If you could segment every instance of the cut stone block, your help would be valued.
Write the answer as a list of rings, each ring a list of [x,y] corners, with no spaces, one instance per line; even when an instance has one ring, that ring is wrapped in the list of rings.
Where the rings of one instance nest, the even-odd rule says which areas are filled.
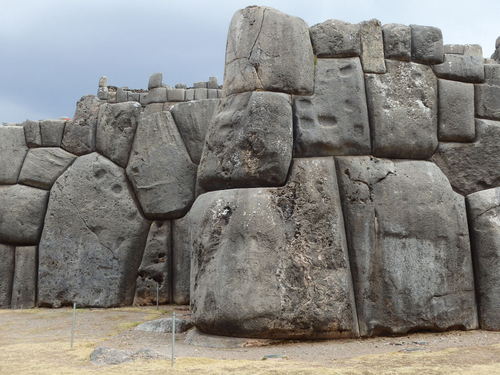
[[[143,105],[145,105],[153,103],[163,103],[167,101],[167,88],[165,87],[159,87],[157,88],[153,88],[147,93],[144,96],[140,97],[141,103]]]
[[[44,120],[40,122],[40,128],[41,134],[42,146],[47,147],[60,147],[64,132],[66,121],[64,120]]]
[[[12,289],[15,261],[15,247],[10,245],[0,244],[0,309],[9,308],[11,303]]]
[[[194,91],[194,100],[197,100],[208,99],[208,89],[204,88],[195,88]]]
[[[184,101],[185,99],[185,90],[183,89],[168,89],[167,92],[167,97],[168,101],[174,101],[172,102],[179,101]]]
[[[472,142],[475,138],[474,99],[474,84],[438,79],[439,95],[439,140],[451,142]]]
[[[310,29],[310,33],[314,54],[319,57],[347,57],[358,56],[361,54],[360,29],[359,25],[347,23],[339,20],[330,19],[322,23],[314,25]]]
[[[148,90],[150,90],[155,88],[159,88],[163,86],[163,74],[161,73],[155,73],[150,76],[148,84]]]
[[[295,151],[295,156],[319,156],[365,154],[371,154],[370,136],[363,70],[360,63],[359,58],[342,58],[340,59],[318,59],[316,66],[315,89],[315,94],[311,96],[294,97]]]
[[[443,63],[433,66],[433,70],[438,77],[452,80],[475,83],[484,82],[484,66],[482,57],[470,56],[465,56],[450,54],[445,54]]]
[[[22,125],[24,129],[25,137],[27,146],[31,148],[32,147],[39,147],[42,145],[39,121],[34,121],[28,120],[24,122],[23,121]]]
[[[409,159],[426,159],[433,154],[438,144],[437,135],[437,81],[431,68],[425,65],[391,60],[386,60],[387,74],[366,74],[367,103],[369,111],[372,139],[372,152],[374,156]]]
[[[101,76],[99,80],[99,82],[98,86],[101,87],[107,87],[108,85],[108,78],[105,76]]]
[[[97,98],[100,100],[107,101],[109,98],[109,89],[106,87],[99,87],[97,93]]]
[[[19,126],[0,126],[0,184],[13,184],[17,183],[18,177],[28,150],[26,143],[25,135],[23,127]]]
[[[444,54],[454,54],[463,55],[465,50],[465,46],[460,44],[446,44],[443,46]]]
[[[188,101],[194,100],[194,96],[195,90],[193,89],[187,89],[185,92],[185,100]]]
[[[208,89],[207,92],[207,98],[210,99],[217,99],[218,97],[218,90],[216,89]]]
[[[119,103],[127,102],[128,100],[128,91],[125,89],[127,88],[118,88],[116,92],[116,102]]]
[[[209,77],[209,81],[207,83],[207,88],[210,89],[218,89],[219,87],[218,82],[216,77]]]
[[[428,26],[414,25],[410,25],[411,31],[411,37],[412,59],[413,61],[424,64],[441,64],[444,60],[444,53],[443,38],[441,30],[439,28]]]
[[[500,86],[500,64],[485,64],[484,66],[485,78],[485,83],[492,85]]]
[[[475,103],[476,115],[477,117],[495,120],[500,120],[500,85],[486,83],[482,84],[475,84]]]
[[[346,224],[360,332],[362,336],[401,334],[417,330],[477,329],[477,314],[474,292],[474,282],[464,198],[453,191],[445,175],[433,163],[425,161],[395,161],[365,157],[337,157],[340,190]]]
[[[12,289],[11,309],[26,309],[35,307],[36,303],[37,279],[37,250],[36,246],[26,246],[24,247],[16,247],[15,254],[15,266]]]
[[[387,24],[382,27],[383,34],[384,50],[385,58],[406,61],[410,61],[411,57],[411,30],[409,26],[398,24]]]
[[[483,59],[483,51],[481,46],[477,44],[467,44],[465,45],[464,46],[464,55],[468,56],[472,56],[479,57],[482,59]]]
[[[361,58],[361,62],[365,73],[385,73],[386,69],[384,57],[384,51],[382,27],[380,21],[373,18],[372,20],[366,21],[360,23]]]

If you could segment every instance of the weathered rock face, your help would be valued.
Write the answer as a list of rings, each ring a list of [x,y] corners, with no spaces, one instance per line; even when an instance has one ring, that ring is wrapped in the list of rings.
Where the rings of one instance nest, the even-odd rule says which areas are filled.
[[[171,238],[171,224],[168,220],[164,222],[156,221],[151,224],[141,264],[139,268],[135,293],[134,305],[144,305],[155,304],[157,297],[157,286],[158,288],[158,300],[160,304],[165,304],[171,302],[171,295],[170,272],[172,259]]]
[[[482,57],[457,55],[453,54],[444,54],[444,62],[438,65],[433,66],[434,71],[438,77],[453,80],[476,83],[484,81],[484,66]]]
[[[55,181],[74,160],[75,156],[59,148],[37,148],[29,150],[19,176],[19,183],[36,187],[49,190]]]
[[[490,119],[495,120],[500,120],[500,83],[488,81],[483,84],[475,84],[475,104],[476,114],[478,117]]]
[[[419,64],[388,60],[386,62],[387,74],[366,74],[367,99],[372,133],[372,154],[381,157],[412,159],[425,159],[431,156],[438,145],[437,134],[437,81],[430,67]]]
[[[15,263],[15,246],[0,244],[0,308],[9,308],[11,303],[12,287],[14,271]]]
[[[20,172],[24,159],[28,150],[26,143],[23,127],[19,126],[0,126],[0,184],[13,184],[17,183],[18,176]]]
[[[24,129],[25,137],[27,146],[30,147],[39,147],[42,145],[39,121],[34,121],[28,120],[24,122],[23,121],[22,125]]]
[[[380,21],[373,18],[372,20],[366,21],[360,23],[361,58],[363,69],[366,73],[386,73],[386,68],[384,58],[384,51],[382,27]]]
[[[176,104],[172,109],[171,112],[181,136],[193,162],[199,164],[208,127],[214,116],[220,100],[216,99],[193,101]]]
[[[198,170],[198,183],[205,190],[212,190],[242,187],[275,186],[283,185],[286,179],[292,155],[293,140],[292,121],[292,110],[289,96],[285,94],[265,92],[250,92],[227,97],[222,99],[214,119],[207,133],[204,147]]]
[[[432,161],[436,163],[448,178],[451,184],[456,191],[463,195],[470,194],[481,190],[500,186],[500,144],[497,139],[500,139],[500,122],[494,121],[476,119],[476,140],[471,143],[440,143],[436,152],[432,157]]]
[[[398,24],[387,24],[383,26],[384,57],[388,59],[392,59],[404,61],[410,61],[411,57],[411,30],[409,26]]]
[[[172,267],[173,273],[172,277],[173,291],[173,302],[176,304],[185,305],[189,305],[190,301],[190,277],[191,255],[191,240],[189,215],[184,216],[186,217],[172,221],[173,241]]]
[[[126,103],[108,104],[103,104],[100,108],[98,117],[96,147],[97,151],[108,158],[112,161],[124,168],[126,167],[140,114],[141,108],[140,104],[136,102],[124,102]]]
[[[471,229],[471,239],[476,279],[476,288],[478,292],[479,314],[479,322],[482,329],[496,330],[500,330],[500,317],[499,313],[500,305],[500,274],[498,271],[500,268],[500,188],[486,190],[471,194],[467,196],[467,203],[470,227]]]
[[[36,246],[27,246],[25,247],[16,247],[15,254],[15,268],[13,277],[12,292],[11,308],[18,309],[34,308],[36,301],[37,275],[37,250]]]
[[[99,109],[102,104],[94,95],[89,95],[81,98],[77,103],[76,111],[72,121],[67,122],[62,141],[62,148],[76,155],[83,155],[95,151],[96,137],[96,131]]]
[[[39,287],[38,292],[39,304],[46,306],[60,306],[75,302],[80,306],[92,306],[105,307],[132,304],[138,268],[140,264],[150,223],[142,217],[134,201],[123,170],[102,156],[93,153],[78,158],[59,178],[52,188],[44,228],[39,247]]]
[[[66,122],[65,120],[45,120],[40,122],[40,130],[41,136],[42,146],[47,147],[60,147],[62,140]]]
[[[36,245],[41,233],[47,204],[48,192],[44,190],[21,185],[11,185],[7,186],[0,186],[0,242],[24,245]]]
[[[191,303],[195,325],[204,332],[225,335],[271,338],[356,336],[357,332],[356,316],[350,282],[349,264],[346,249],[343,220],[332,158],[295,159],[288,185],[282,188],[228,190],[202,194],[196,201],[189,215],[192,231]]]
[[[229,29],[226,50],[226,61],[224,79],[224,88],[226,95],[259,89],[263,90],[284,92],[292,94],[305,95],[312,93],[314,76],[314,57],[307,24],[301,19],[284,14],[272,8],[251,6],[238,11],[233,17]]]
[[[446,178],[433,163],[422,161],[393,161],[368,157],[337,157],[340,190],[346,223],[360,330],[362,335],[399,334],[418,329],[433,330],[443,330],[453,327],[472,329],[477,327],[477,314],[475,302],[472,266],[464,199],[453,191]]]
[[[351,24],[338,20],[330,19],[324,22],[310,27],[310,34],[314,52],[317,57],[349,57],[358,56],[361,54],[360,33],[360,26],[357,24]]]
[[[435,27],[416,25],[410,25],[411,29],[411,43],[412,59],[417,62],[424,64],[439,64],[443,62],[444,58],[444,53],[443,38],[441,30]]]
[[[194,195],[196,176],[196,165],[191,160],[170,112],[159,112],[148,115],[140,116],[137,132],[135,137],[129,162],[126,170],[145,215],[149,218],[159,220],[181,217],[187,212],[194,199]]]
[[[315,94],[311,96],[294,97],[295,151],[295,156],[319,156],[369,154],[371,150],[367,107],[363,72],[359,58],[344,58],[340,59],[317,59],[315,85]]]

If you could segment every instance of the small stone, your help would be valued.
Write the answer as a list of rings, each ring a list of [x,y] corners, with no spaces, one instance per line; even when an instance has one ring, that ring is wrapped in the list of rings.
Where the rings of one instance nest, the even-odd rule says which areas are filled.
[[[479,83],[484,81],[484,69],[483,58],[474,56],[464,55],[445,54],[443,63],[436,65],[432,67],[437,77],[464,82]]]
[[[153,103],[163,103],[167,101],[167,88],[165,87],[156,87],[158,88],[154,88],[150,89],[148,93],[143,96],[140,97],[141,103],[143,105],[145,105]]]
[[[410,25],[411,31],[412,60],[419,63],[426,64],[441,64],[444,60],[444,50],[442,33],[439,28],[428,26],[414,25]]]
[[[16,309],[26,309],[35,307],[36,299],[37,277],[37,250],[36,246],[25,246],[21,247],[16,247],[15,254],[15,267],[12,288],[12,293],[11,308]]]
[[[411,57],[411,30],[409,26],[398,24],[387,24],[382,27],[384,44],[384,54],[386,59],[392,59],[406,61],[410,61]]]
[[[172,333],[172,318],[164,318],[150,321],[141,324],[134,328],[137,331],[149,332],[160,333]],[[192,322],[188,320],[180,318],[175,318],[175,333],[182,333],[188,330],[193,327]]]
[[[128,91],[124,88],[121,87],[117,89],[116,94],[116,102],[119,103],[127,102],[128,100]]]
[[[477,44],[467,44],[465,45],[464,46],[464,55],[469,56],[473,56],[483,58],[483,51],[481,46]]]
[[[380,21],[373,18],[372,20],[366,21],[360,23],[361,56],[361,62],[365,73],[385,73],[386,69],[384,57],[384,51],[382,27]]]
[[[150,76],[148,84],[148,90],[152,90],[151,89],[163,87],[163,74],[161,73],[155,73]]]
[[[314,25],[310,29],[311,38],[314,54],[319,57],[350,57],[361,55],[360,29],[359,25],[347,23],[339,20],[330,19],[322,23]]]
[[[35,121],[27,120],[26,121],[22,123],[22,125],[24,129],[25,137],[27,146],[31,148],[34,147],[39,147],[42,145],[39,121]]]
[[[99,87],[107,87],[108,85],[108,78],[105,76],[101,76],[99,80]]]
[[[26,142],[24,127],[18,126],[0,126],[0,184],[13,184],[17,183],[18,177],[28,150]]]
[[[464,45],[458,44],[446,44],[443,46],[444,50],[444,54],[453,54],[464,55],[465,47]]]

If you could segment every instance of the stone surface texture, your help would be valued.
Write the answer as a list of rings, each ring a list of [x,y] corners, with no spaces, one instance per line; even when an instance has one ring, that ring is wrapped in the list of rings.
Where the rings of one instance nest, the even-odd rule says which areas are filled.
[[[484,66],[482,57],[472,56],[464,56],[453,54],[445,54],[443,63],[433,66],[433,70],[438,77],[446,79],[460,81],[464,82],[479,83],[484,81]]]
[[[0,126],[0,184],[13,184],[17,183],[18,177],[26,155],[28,150],[24,133],[22,126]]]
[[[66,123],[66,120],[58,120],[46,120],[40,121],[40,127],[42,146],[47,147],[60,147],[62,140]]]
[[[24,129],[25,137],[27,146],[30,147],[39,147],[42,145],[39,121],[34,121],[28,120],[24,122],[23,121],[22,125]]]
[[[172,278],[173,290],[172,299],[173,303],[181,305],[189,305],[190,301],[190,284],[191,252],[191,248],[190,244],[191,238],[190,223],[188,215],[183,218],[172,221],[173,242],[172,253],[172,272],[173,270]]]
[[[384,53],[385,58],[406,61],[410,61],[411,57],[411,30],[409,26],[391,23],[393,24],[384,24],[382,30],[383,31]]]
[[[386,69],[384,57],[384,51],[382,26],[379,20],[374,19],[366,21],[360,23],[361,58],[361,62],[365,73],[385,73]]]
[[[143,323],[138,325],[134,330],[146,332],[163,333],[172,333],[173,319],[171,318],[162,318]],[[175,320],[175,333],[182,333],[190,329],[193,325],[191,321],[185,319],[177,318]]]
[[[315,25],[310,28],[311,39],[314,52],[317,57],[348,57],[359,56],[361,53],[360,28],[359,24],[352,24],[338,20],[331,19]]]
[[[500,120],[500,84],[492,84],[489,82],[482,84],[475,84],[475,102],[476,116],[482,118],[494,120]]]
[[[11,245],[0,244],[0,309],[9,308],[11,304],[12,288],[14,271],[15,263],[15,247]]]
[[[444,58],[444,53],[443,38],[441,30],[438,28],[430,26],[410,25],[411,31],[411,37],[412,59],[413,61],[424,64],[439,64],[443,62]]]
[[[36,246],[24,246],[22,247],[16,247],[15,254],[15,266],[12,287],[12,291],[11,308],[18,309],[34,308],[36,303],[37,279],[37,250]]]

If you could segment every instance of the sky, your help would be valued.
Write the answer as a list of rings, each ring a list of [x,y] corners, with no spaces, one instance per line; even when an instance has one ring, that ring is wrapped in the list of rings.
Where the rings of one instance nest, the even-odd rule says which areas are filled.
[[[485,58],[493,53],[496,38],[500,35],[500,0],[461,1],[457,0],[391,0],[383,1],[365,0],[269,0],[265,2],[234,0],[195,1],[191,0],[0,0],[0,123],[73,116],[76,102],[81,96],[96,93],[99,76],[106,75],[110,85],[146,89],[149,75],[162,71],[165,84],[203,82],[213,75],[223,82],[224,58],[227,31],[233,12],[250,5],[265,5],[302,18],[310,25],[332,18],[354,23],[374,18],[384,23],[395,23],[429,25],[442,28],[445,43],[476,43],[482,45]]]

